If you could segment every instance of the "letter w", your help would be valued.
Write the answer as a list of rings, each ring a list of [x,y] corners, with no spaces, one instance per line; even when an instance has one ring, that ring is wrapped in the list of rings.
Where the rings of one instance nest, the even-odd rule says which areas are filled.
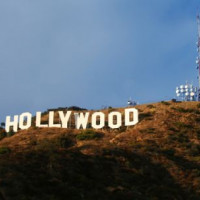
[[[86,129],[88,121],[89,116],[89,112],[86,112],[85,115],[82,113],[78,114],[80,113],[74,113],[75,117],[75,124],[77,129],[81,129],[80,128],[82,125],[83,129]]]

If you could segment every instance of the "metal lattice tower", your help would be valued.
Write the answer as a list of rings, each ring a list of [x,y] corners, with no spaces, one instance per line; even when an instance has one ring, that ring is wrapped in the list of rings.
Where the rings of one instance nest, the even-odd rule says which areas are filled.
[[[198,35],[197,48],[198,54],[196,62],[198,71],[198,84],[199,82],[198,87],[198,101],[200,101],[200,16],[198,13],[197,18],[198,31]]]

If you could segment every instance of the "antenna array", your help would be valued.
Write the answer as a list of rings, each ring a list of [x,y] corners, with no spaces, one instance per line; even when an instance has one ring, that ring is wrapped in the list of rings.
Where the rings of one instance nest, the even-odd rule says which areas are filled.
[[[197,96],[197,87],[195,87],[191,84],[186,83],[186,85],[181,85],[180,87],[176,87],[176,93],[177,97],[181,99],[183,101],[195,101]]]

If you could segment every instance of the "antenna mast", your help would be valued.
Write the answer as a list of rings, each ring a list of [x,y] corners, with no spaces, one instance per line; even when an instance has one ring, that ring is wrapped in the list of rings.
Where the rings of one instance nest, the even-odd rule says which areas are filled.
[[[198,13],[197,18],[198,31],[198,35],[197,48],[198,54],[196,62],[198,71],[198,83],[199,81],[198,90],[198,101],[200,101],[200,16]]]

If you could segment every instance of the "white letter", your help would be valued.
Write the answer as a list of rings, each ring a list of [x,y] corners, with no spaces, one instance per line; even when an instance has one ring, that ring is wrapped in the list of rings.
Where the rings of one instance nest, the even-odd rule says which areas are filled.
[[[16,132],[18,131],[18,117],[19,119],[18,115],[16,115],[14,116],[14,120],[15,121],[11,122],[11,117],[9,116],[6,117],[6,129],[5,127],[6,132],[9,132],[10,131],[10,127],[13,126],[13,131]]]
[[[93,113],[92,118],[92,127],[95,129],[100,129],[104,127],[105,125],[105,117],[104,113],[100,112],[95,112],[97,113]],[[101,117],[100,118],[100,122],[101,123],[97,124],[97,116]]]
[[[27,112],[28,113],[23,113],[20,115],[19,122],[19,128],[23,130],[27,129],[31,127],[32,117],[32,115],[31,114]],[[26,122],[26,125],[24,125],[24,122]]]
[[[125,126],[127,126],[136,125],[138,122],[138,110],[134,108],[129,108],[131,109],[125,109]],[[133,114],[133,121],[130,121],[130,115],[131,111]]]
[[[109,127],[114,129],[115,128],[119,128],[122,124],[122,118],[121,113],[117,112],[111,112],[108,117],[108,125]],[[117,120],[116,124],[114,124],[114,120],[113,119],[115,115],[117,119],[115,120]]]
[[[41,121],[41,112],[36,112],[36,127],[48,127],[48,125],[47,124],[43,124],[42,126]]]
[[[61,124],[54,124],[54,111],[50,111],[49,114],[49,127],[61,127]]]
[[[62,126],[62,128],[67,128],[68,126],[68,122],[71,115],[71,111],[67,111],[66,115],[65,116],[63,111],[59,111],[59,115],[61,120]]]
[[[80,113],[80,116],[79,113],[74,113],[75,117],[75,122],[77,130],[78,128],[79,130],[82,125],[83,129],[86,129],[89,115],[89,112],[86,112],[85,115],[85,117],[83,113]]]

